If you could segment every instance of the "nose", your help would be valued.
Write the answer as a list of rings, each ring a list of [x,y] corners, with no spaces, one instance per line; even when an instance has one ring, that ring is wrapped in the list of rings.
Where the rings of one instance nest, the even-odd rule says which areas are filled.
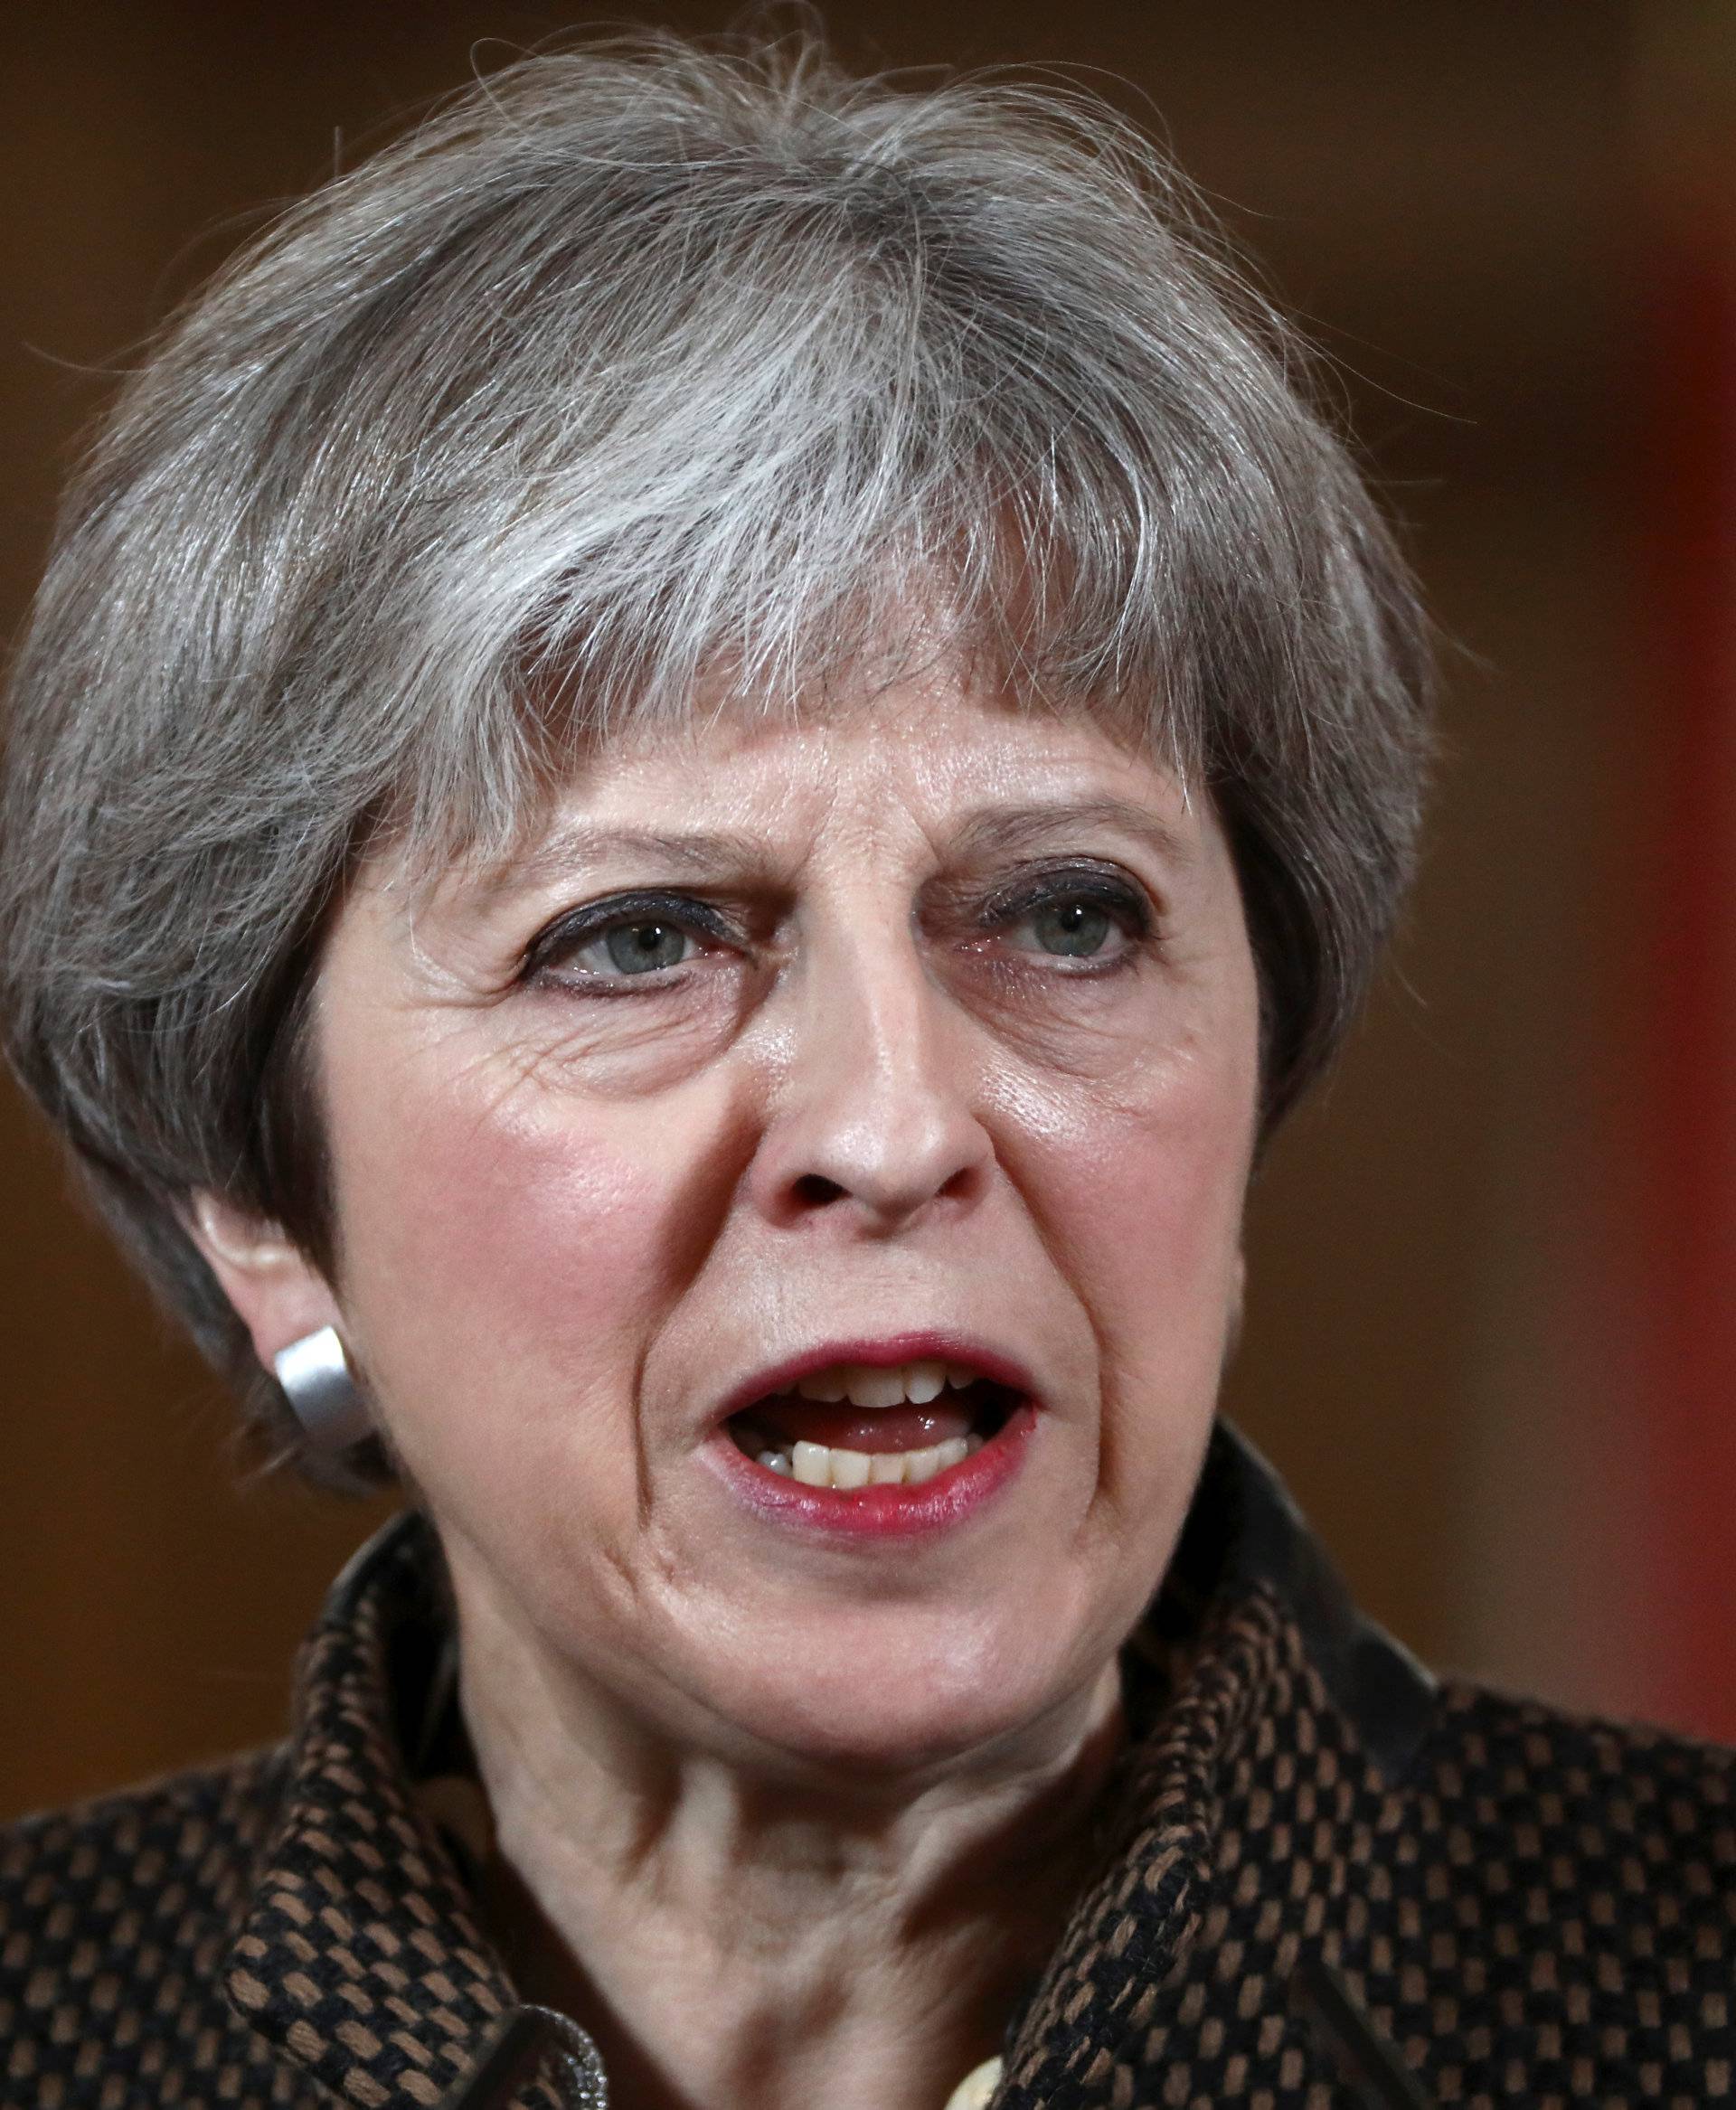
[[[824,1215],[868,1237],[890,1235],[933,1211],[970,1207],[983,1191],[993,1155],[993,1144],[975,1108],[967,1037],[910,940],[863,943],[810,959],[783,1039],[779,1082],[750,1176],[750,1188],[761,1210],[779,1226],[792,1227]]]

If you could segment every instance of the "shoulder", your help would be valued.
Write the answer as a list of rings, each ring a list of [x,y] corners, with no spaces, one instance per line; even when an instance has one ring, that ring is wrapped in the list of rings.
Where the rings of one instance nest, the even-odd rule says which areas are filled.
[[[155,2070],[164,2081],[187,2063],[242,2077],[254,2056],[222,2001],[222,1961],[250,1895],[256,1865],[279,1803],[285,1766],[279,1751],[240,1757],[64,1809],[35,1814],[0,1829],[0,2035],[11,2102],[99,2103],[104,2077]]]
[[[1487,1821],[1538,1810],[1557,1822],[1598,1813],[1616,1831],[1657,1829],[1724,1857],[1736,1858],[1731,1808],[1736,1794],[1736,1750],[1651,1726],[1581,1715],[1453,1678],[1439,1687],[1434,1721],[1419,1754],[1415,1780],[1464,1816]]]
[[[283,1754],[274,1748],[231,1757],[61,1809],[33,1813],[0,1828],[0,1913],[13,1912],[27,1894],[44,1896],[51,1881],[61,1900],[77,1903],[89,1892],[110,1900],[143,1886],[155,1895],[172,1885],[189,1905],[202,1898],[215,1903],[231,1892],[230,1878],[242,1883],[282,1793]]]
[[[1439,1682],[1433,1747],[1438,1757],[1455,1753],[1469,1767],[1525,1772],[1571,1765],[1604,1780],[1617,1776],[1693,1782],[1715,1797],[1727,1793],[1736,1770],[1736,1749],[1642,1722],[1606,1719],[1558,1708],[1543,1700],[1493,1689],[1466,1679],[1445,1675]]]
[[[1446,1833],[1448,1850],[1503,1847],[1510,1870],[1559,1890],[1575,1879],[1594,1882],[1620,1910],[1674,1891],[1689,1906],[1697,1898],[1727,1924],[1726,1895],[1736,1883],[1736,1751],[1655,1728],[1581,1716],[1458,1681],[1439,1688],[1435,1715],[1408,1782],[1423,1823]]]
[[[1701,2100],[1727,2092],[1736,2068],[1730,1972],[1736,1921],[1736,1829],[1731,1821],[1736,1754],[1657,1729],[1580,1717],[1456,1681],[1439,1689],[1433,1718],[1406,1776],[1371,1801],[1346,1894],[1344,1959],[1381,2030],[1430,2075],[1441,2099],[1518,2090],[1534,2100]]]

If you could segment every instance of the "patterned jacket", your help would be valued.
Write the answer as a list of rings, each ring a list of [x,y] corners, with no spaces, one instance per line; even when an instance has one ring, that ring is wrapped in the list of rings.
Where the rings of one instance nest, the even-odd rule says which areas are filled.
[[[1109,1807],[1101,1870],[1008,2034],[996,2110],[1152,2110],[1225,2105],[1268,2110],[1406,2104],[1697,2105],[1730,2096],[1735,2067],[1736,1837],[1731,1754],[1434,1681],[1355,1611],[1269,1471],[1232,1433],[1220,1429],[1171,1577],[1127,1654],[1132,1737]],[[407,1757],[443,1651],[442,1587],[431,1531],[413,1516],[388,1527],[340,1578],[302,1661],[297,1730],[286,1746],[19,1825],[0,1836],[0,2102],[8,2110],[128,2110],[148,2105],[502,2110],[510,2104],[602,2104],[608,2083],[574,2026],[521,2005],[479,1915],[461,1849],[439,1829]]]

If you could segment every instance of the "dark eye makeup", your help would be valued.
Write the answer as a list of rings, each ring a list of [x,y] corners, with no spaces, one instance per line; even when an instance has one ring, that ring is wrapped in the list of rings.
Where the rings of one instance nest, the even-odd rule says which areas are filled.
[[[688,893],[647,890],[615,895],[562,913],[538,933],[524,952],[520,979],[531,980],[552,971],[599,937],[609,940],[613,963],[622,968],[624,982],[683,963],[665,959],[666,945],[659,942],[671,937],[690,936],[714,945],[741,945],[743,934],[732,920],[713,905]],[[609,977],[587,977],[608,987]]]
[[[1068,918],[1066,911],[1080,909],[1118,925],[1126,937],[1136,941],[1151,937],[1154,926],[1153,904],[1144,890],[1114,866],[1076,862],[1021,872],[984,902],[976,918],[979,928],[986,931],[1004,930],[1025,919],[1060,919],[1056,928],[1080,927],[1080,918]]]
[[[1157,919],[1146,891],[1116,865],[1075,861],[1018,871],[985,895],[954,881],[941,891],[947,911],[939,923],[961,922],[976,935],[977,945],[1030,924],[1038,943],[1016,948],[1024,954],[1038,953],[1069,974],[1104,974],[1123,966],[1153,937]],[[578,969],[570,979],[599,993],[629,994],[636,983],[647,990],[668,986],[665,976],[688,964],[684,941],[739,949],[751,941],[741,918],[690,892],[652,889],[613,895],[561,913],[533,938],[522,956],[519,980],[561,976],[578,954],[602,940],[614,973]],[[932,898],[925,919],[934,926]]]

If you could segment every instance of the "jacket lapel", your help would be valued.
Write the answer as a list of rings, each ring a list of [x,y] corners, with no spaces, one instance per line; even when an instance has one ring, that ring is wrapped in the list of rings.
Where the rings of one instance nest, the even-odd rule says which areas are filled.
[[[1108,2079],[1129,2038],[1148,2029],[1158,1995],[1185,1974],[1198,1942],[1220,1849],[1221,1779],[1241,1746],[1273,1680],[1280,1646],[1279,1624],[1269,1603],[1255,1598],[1207,1630],[1153,1733],[1137,1742],[1121,1783],[1113,1827],[1106,1842],[1105,1872],[1081,1899],[1055,1957],[1014,2034],[998,2109],[1108,2100]]]
[[[1224,2002],[1269,2068],[1288,2057],[1297,2074],[1320,2068],[1318,2016],[1297,2013],[1290,1981],[1323,1934],[1327,1892],[1343,1889],[1334,1870],[1369,1858],[1369,1844],[1350,1840],[1344,1775],[1365,1765],[1386,1785],[1401,1778],[1414,1759],[1435,1705],[1433,1681],[1396,1644],[1360,1615],[1271,1469],[1231,1427],[1220,1425],[1166,1584],[1124,1655],[1133,1736],[1104,1842],[1103,1874],[1081,1899],[1052,1962],[1012,2034],[1005,2085],[994,2110],[1120,2110],[1133,2102],[1205,2099],[1177,2066],[1177,2046],[1195,2044],[1202,2011]],[[1248,1896],[1264,1909],[1249,1939],[1242,1930]],[[1295,1893],[1299,1876],[1315,1885],[1306,1900]]]
[[[427,1615],[437,1554],[420,1518],[400,1518],[358,1555],[335,1589],[302,1663],[302,1704],[278,1823],[261,1860],[250,1911],[227,1961],[228,1998],[255,2031],[344,2101],[376,2110],[390,2105],[435,2105],[474,2067],[514,1996],[503,1968],[479,1928],[468,1893],[433,1823],[418,1805],[401,1751],[393,1714],[392,1642],[406,1625]]]

